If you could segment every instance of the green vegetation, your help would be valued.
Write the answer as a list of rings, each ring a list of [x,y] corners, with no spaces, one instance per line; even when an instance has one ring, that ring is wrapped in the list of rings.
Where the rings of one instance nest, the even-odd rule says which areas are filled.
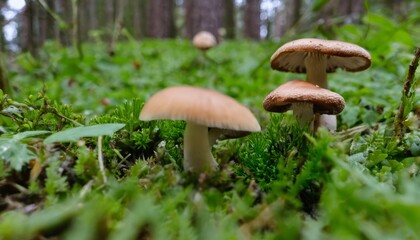
[[[128,41],[117,44],[113,58],[107,54],[106,45],[101,42],[83,45],[85,57],[81,60],[75,52],[51,42],[44,47],[38,60],[27,54],[20,54],[9,68],[9,76],[13,90],[13,98],[0,93],[0,239],[40,239],[54,237],[61,239],[350,239],[420,239],[420,206],[419,199],[420,134],[419,127],[420,102],[415,78],[408,97],[401,95],[408,68],[412,59],[420,31],[414,20],[399,25],[381,15],[367,14],[363,26],[347,25],[335,29],[332,38],[358,44],[369,50],[372,56],[372,67],[366,71],[358,73],[340,71],[328,75],[330,88],[343,96],[347,103],[345,110],[338,117],[338,133],[333,135],[322,129],[315,134],[299,126],[290,114],[269,114],[262,109],[262,101],[269,92],[285,81],[292,79],[304,79],[305,75],[276,72],[269,68],[269,57],[283,43],[293,39],[283,39],[279,42],[227,41],[208,51],[206,59],[186,40],[145,40],[141,42]],[[182,171],[182,139],[185,123],[181,121],[160,121],[142,122],[138,118],[144,101],[161,88],[182,84],[211,88],[231,96],[249,107],[259,120],[263,131],[241,139],[219,141],[212,150],[221,168],[212,174],[191,174]],[[403,136],[401,140],[393,135],[394,120],[402,98],[405,107],[403,118]],[[325,37],[316,31],[295,37]],[[100,158],[106,167],[101,169]]]

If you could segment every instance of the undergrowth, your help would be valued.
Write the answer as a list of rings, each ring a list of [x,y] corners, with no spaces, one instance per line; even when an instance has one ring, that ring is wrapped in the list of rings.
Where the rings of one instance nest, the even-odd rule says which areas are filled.
[[[313,239],[419,239],[420,235],[418,225],[420,210],[418,185],[420,160],[419,99],[415,80],[408,98],[404,100],[403,138],[393,136],[393,123],[400,101],[403,81],[416,38],[408,33],[419,27],[410,22],[404,25],[392,24],[383,16],[371,13],[364,19],[364,28],[346,25],[335,30],[337,39],[362,45],[372,53],[372,68],[362,73],[337,72],[329,75],[331,89],[343,95],[348,106],[338,117],[338,133],[332,134],[323,129],[314,134],[300,125],[288,114],[267,114],[261,104],[263,97],[280,84],[290,79],[303,79],[302,75],[275,72],[268,67],[269,56],[288,38],[277,42],[226,41],[208,53],[210,60],[203,59],[187,40],[128,42],[117,44],[115,57],[108,57],[103,44],[85,45],[85,59],[79,60],[71,51],[51,42],[46,45],[39,60],[26,53],[19,55],[16,64],[11,65],[9,74],[14,92],[13,98],[0,93],[0,239]],[[251,109],[264,130],[240,139],[218,141],[212,149],[220,167],[213,173],[190,174],[182,170],[184,122],[167,120],[144,122],[138,119],[145,100],[158,90],[172,85],[193,85],[211,88],[233,97]],[[391,40],[385,40],[383,35],[394,31],[407,34],[392,35]],[[71,130],[71,140],[56,135]],[[323,37],[317,31],[302,35]],[[55,142],[45,141],[55,135]],[[101,158],[105,166],[101,170]]]

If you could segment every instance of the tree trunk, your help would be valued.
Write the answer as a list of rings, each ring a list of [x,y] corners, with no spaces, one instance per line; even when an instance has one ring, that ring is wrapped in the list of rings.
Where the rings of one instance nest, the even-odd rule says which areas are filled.
[[[105,20],[106,28],[111,31],[113,28],[114,21],[115,17],[115,13],[114,8],[115,10],[114,0],[105,0]]]
[[[301,17],[301,11],[302,1],[300,0],[284,0],[284,10],[278,13],[276,17],[274,25],[273,34],[276,37],[281,37],[291,29],[296,26],[296,25]]]
[[[115,46],[119,38],[123,25],[124,10],[125,2],[124,0],[118,0],[116,3],[115,16],[115,20],[110,43],[109,47],[108,52],[110,56],[114,56],[115,54]]]
[[[34,2],[30,0],[26,0],[25,3],[26,3],[23,11],[22,18],[22,23],[21,30],[20,34],[21,46],[22,51],[28,51],[34,55],[35,55],[36,44],[35,46],[35,44],[33,20],[34,16]]]
[[[149,1],[148,8],[147,22],[148,28],[148,36],[154,38],[169,38],[175,36],[174,13],[174,0],[152,0],[154,1]]]
[[[136,39],[140,39],[146,35],[146,30],[147,2],[144,0],[138,0],[134,1],[129,1],[130,7],[131,5],[131,10],[133,13],[133,19],[132,17],[133,25],[133,34]]]
[[[233,0],[225,0],[223,1],[224,17],[223,15],[224,21],[225,37],[228,39],[234,39],[236,34],[235,35],[236,27],[236,21],[235,16],[236,11],[235,6],[235,1]]]
[[[403,0],[390,0],[391,3],[388,5],[392,6],[393,16],[400,20],[403,20],[407,18],[407,11],[405,7],[405,1]]]
[[[221,25],[222,12],[221,5],[221,0],[185,0],[184,4],[185,4],[186,34],[188,38],[192,38],[194,35],[200,31],[207,31],[213,34],[218,39],[218,32]]]
[[[6,45],[7,45],[4,33],[3,28],[5,25],[5,17],[2,15],[0,15],[0,24],[1,28],[0,28],[2,31],[0,33],[0,51],[3,52],[6,50]],[[4,10],[2,9],[7,5],[7,1],[3,0],[1,0],[0,3],[0,10]]]
[[[47,38],[47,32],[49,27],[47,24],[47,15],[49,15],[45,9],[37,2],[35,4],[36,7],[35,8],[37,19],[36,23],[38,23],[37,25],[37,29],[36,29],[38,33],[37,45],[40,46],[42,46],[46,40]]]
[[[80,16],[79,12],[80,8],[79,0],[72,0],[72,7],[71,5],[72,11],[72,43],[74,48],[77,52],[80,59],[83,59],[83,54],[81,38],[80,25],[81,25]]]
[[[45,23],[46,21],[46,39],[56,39],[57,25],[57,24],[52,16],[44,9],[46,16]],[[48,5],[54,12],[56,11],[55,8],[54,0],[48,0],[46,1]]]
[[[360,23],[362,15],[364,11],[364,0],[332,0],[321,10],[321,19],[323,19],[324,24],[324,28],[326,31],[330,31],[334,25],[340,25],[346,23]]]
[[[98,25],[97,18],[97,12],[96,1],[94,0],[85,0],[88,2],[86,3],[88,7],[87,16],[88,21],[87,23],[89,27],[89,30],[93,30],[97,29]]]
[[[56,12],[67,24],[71,23],[72,19],[72,9],[71,0],[56,0]],[[58,33],[60,41],[63,45],[70,45],[71,41],[71,37],[70,30],[66,28],[63,28],[63,26],[60,26],[59,29],[59,33]]]
[[[244,34],[246,38],[254,39],[255,40],[259,40],[260,38],[260,31],[261,23],[260,14],[261,10],[260,6],[261,4],[260,0],[247,0],[246,2],[244,14]]]

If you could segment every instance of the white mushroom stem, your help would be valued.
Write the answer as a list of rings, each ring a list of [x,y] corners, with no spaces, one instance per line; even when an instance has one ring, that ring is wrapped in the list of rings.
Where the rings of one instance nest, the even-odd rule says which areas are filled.
[[[327,65],[327,56],[323,54],[309,53],[306,57],[304,61],[304,62],[306,69],[307,77],[307,81],[319,86],[319,87],[323,88],[328,89],[327,76],[327,71],[326,73]]]
[[[184,136],[184,160],[183,165],[185,171],[200,172],[209,171],[213,170],[217,168],[217,163],[213,157],[211,151],[211,146],[209,145],[208,132],[208,127],[190,122],[187,122],[185,131]]]
[[[304,63],[306,68],[307,76],[307,81],[317,85],[322,88],[328,89],[327,76],[327,71],[326,73],[327,65],[327,55],[313,53],[309,53],[307,57],[305,58]],[[317,115],[316,120],[314,124],[313,129],[315,132],[319,126],[325,126],[329,131],[334,132],[336,131],[337,120],[335,115],[328,115],[322,114],[324,115]]]
[[[211,128],[212,129],[209,129],[208,133],[209,145],[211,149],[212,147],[223,133],[224,131],[223,129],[215,128]]]
[[[290,108],[293,112],[294,117],[296,118],[301,125],[302,126],[309,125],[312,121],[314,117],[313,108],[313,104],[311,103],[299,102],[301,103],[292,103]]]
[[[317,131],[317,129],[321,126],[325,127],[326,128],[331,132],[335,132],[337,128],[337,122],[336,115],[331,115],[323,114],[321,115],[316,115],[314,122],[313,131]]]

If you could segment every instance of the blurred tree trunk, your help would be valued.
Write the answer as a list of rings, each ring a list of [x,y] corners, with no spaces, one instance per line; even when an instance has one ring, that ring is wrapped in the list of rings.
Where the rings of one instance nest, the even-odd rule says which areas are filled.
[[[88,39],[88,35],[90,28],[90,20],[89,16],[90,6],[88,0],[79,0],[78,6],[79,5],[78,9],[79,19],[79,37],[82,42],[84,42]]]
[[[152,0],[154,1],[149,1],[148,5],[147,18],[148,32],[147,36],[154,38],[168,38],[175,37],[176,33],[175,34],[174,13],[174,0]]]
[[[6,22],[4,15],[0,14],[0,24],[2,32],[1,30],[0,35],[0,51],[3,52],[6,50],[6,41],[5,36],[3,30],[3,26],[5,26]],[[0,10],[3,10],[7,5],[7,0],[0,0]]]
[[[68,24],[72,22],[72,5],[71,0],[56,0],[56,6],[55,4],[56,9],[56,13],[62,18],[64,22]],[[66,45],[70,45],[71,41],[71,32],[63,26],[59,26],[59,33],[58,33],[61,44]]]
[[[324,30],[331,31],[332,27],[336,25],[340,25],[346,23],[360,23],[362,17],[364,12],[364,0],[331,0],[320,12]]]
[[[246,38],[254,39],[255,40],[259,40],[260,38],[260,34],[261,20],[260,16],[261,10],[261,6],[260,8],[261,3],[260,0],[247,0],[246,3],[244,13],[244,34]]]
[[[403,0],[387,0],[388,6],[391,6],[392,8],[393,15],[398,19],[403,20],[407,19],[407,12],[405,6],[405,1]]]
[[[37,18],[37,21],[35,21],[38,34],[37,44],[38,46],[42,46],[45,42],[46,40],[51,39],[56,39],[56,30],[57,26],[55,21],[52,15],[48,12],[46,8],[41,5],[37,0],[34,4],[35,4],[35,10]],[[54,0],[46,0],[45,2],[50,10],[54,12],[56,11],[55,8]]]
[[[105,24],[107,29],[111,30],[113,27],[115,15],[114,8],[115,10],[114,0],[105,0]]]
[[[129,1],[129,4],[130,10],[133,14],[133,19],[132,17],[133,25],[133,32],[134,38],[139,39],[145,36],[146,34],[146,28],[147,4],[146,0],[138,0],[134,1]]]
[[[98,25],[97,16],[97,10],[96,1],[94,0],[85,0],[87,1],[86,5],[88,6],[88,10],[86,14],[87,16],[88,21],[89,31],[97,29]]]
[[[36,44],[34,34],[34,6],[36,3],[30,0],[25,0],[25,5],[22,16],[22,21],[20,36],[21,44],[20,42],[22,51],[28,51],[32,54],[35,55]]]
[[[224,0],[223,3],[224,14],[223,18],[224,20],[225,36],[227,39],[231,39],[235,38],[236,25],[236,21],[235,16],[236,16],[235,1],[233,0]]]
[[[274,25],[273,34],[276,37],[281,37],[287,32],[294,27],[295,27],[301,17],[301,14],[302,0],[284,0],[284,10],[279,12],[276,17]]]
[[[35,10],[37,18],[37,20],[36,22],[38,23],[36,27],[38,33],[37,46],[42,46],[45,41],[46,41],[47,37],[48,26],[47,23],[47,16],[48,14],[46,10],[37,2],[35,4]]]
[[[57,28],[57,24],[52,16],[44,9],[44,11],[46,15],[45,24],[46,22],[46,38],[49,39],[56,39],[57,35],[56,36]],[[55,1],[53,0],[46,0],[47,3],[54,12],[55,10]]]
[[[115,17],[115,21],[113,25],[112,35],[108,50],[108,52],[110,56],[114,56],[115,54],[115,46],[119,38],[123,25],[123,21],[125,5],[125,1],[123,0],[120,0],[116,1]]]
[[[187,37],[192,38],[197,32],[202,31],[206,31],[211,32],[218,39],[218,32],[221,25],[222,11],[221,6],[222,0],[184,0],[185,8],[185,21],[186,33]]]
[[[11,91],[8,78],[7,77],[6,71],[7,71],[5,66],[4,63],[4,58],[5,58],[4,54],[3,54],[6,49],[6,44],[5,37],[3,31],[0,34],[1,43],[0,48],[1,46],[0,55],[0,90],[2,90],[4,94],[5,93],[10,95]],[[7,1],[5,0],[0,0],[0,10],[4,10],[2,9],[7,6]],[[0,25],[2,30],[5,23],[5,19],[3,15],[0,15]]]
[[[72,44],[74,48],[77,52],[80,59],[83,59],[84,56],[82,46],[81,32],[80,25],[81,27],[80,12],[80,0],[73,0],[71,1],[72,15],[72,25],[71,23],[72,29]]]

